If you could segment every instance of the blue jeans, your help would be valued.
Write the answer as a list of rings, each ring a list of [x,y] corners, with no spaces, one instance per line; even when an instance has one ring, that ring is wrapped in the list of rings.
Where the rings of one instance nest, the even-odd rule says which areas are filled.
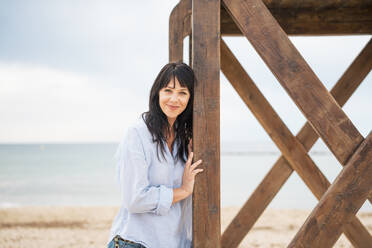
[[[146,248],[146,247],[138,243],[130,243],[126,241],[119,239],[115,239],[115,236],[109,243],[107,248]],[[115,246],[115,242],[117,242],[117,246]]]

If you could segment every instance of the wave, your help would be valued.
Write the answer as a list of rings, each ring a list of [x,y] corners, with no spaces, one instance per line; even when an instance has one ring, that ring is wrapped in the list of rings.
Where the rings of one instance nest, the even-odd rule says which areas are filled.
[[[5,208],[12,208],[21,207],[22,205],[17,203],[7,202],[0,202],[0,209]]]

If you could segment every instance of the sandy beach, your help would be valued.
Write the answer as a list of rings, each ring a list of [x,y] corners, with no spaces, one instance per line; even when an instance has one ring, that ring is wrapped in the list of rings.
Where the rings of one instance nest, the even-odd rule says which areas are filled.
[[[18,207],[16,208],[4,208],[0,209],[0,247],[5,248],[12,248],[29,247],[27,248],[45,247],[58,248],[105,247],[108,236],[111,223],[119,207]],[[302,210],[281,210],[267,209],[242,242],[239,247],[286,247],[306,218],[310,211]],[[222,209],[222,231],[226,228],[228,224],[238,211],[240,207],[227,207]],[[356,214],[372,234],[372,212],[363,212]],[[343,234],[334,247],[352,247]]]

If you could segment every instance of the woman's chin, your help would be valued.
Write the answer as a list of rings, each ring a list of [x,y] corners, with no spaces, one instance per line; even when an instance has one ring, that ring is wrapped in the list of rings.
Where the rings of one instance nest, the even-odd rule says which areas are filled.
[[[171,119],[176,119],[178,115],[174,114],[167,114],[167,117]]]

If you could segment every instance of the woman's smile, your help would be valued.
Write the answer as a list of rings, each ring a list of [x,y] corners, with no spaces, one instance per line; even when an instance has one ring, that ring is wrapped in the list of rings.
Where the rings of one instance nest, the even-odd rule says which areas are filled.
[[[178,106],[174,106],[170,105],[167,104],[168,108],[172,110],[175,110],[179,108]]]

